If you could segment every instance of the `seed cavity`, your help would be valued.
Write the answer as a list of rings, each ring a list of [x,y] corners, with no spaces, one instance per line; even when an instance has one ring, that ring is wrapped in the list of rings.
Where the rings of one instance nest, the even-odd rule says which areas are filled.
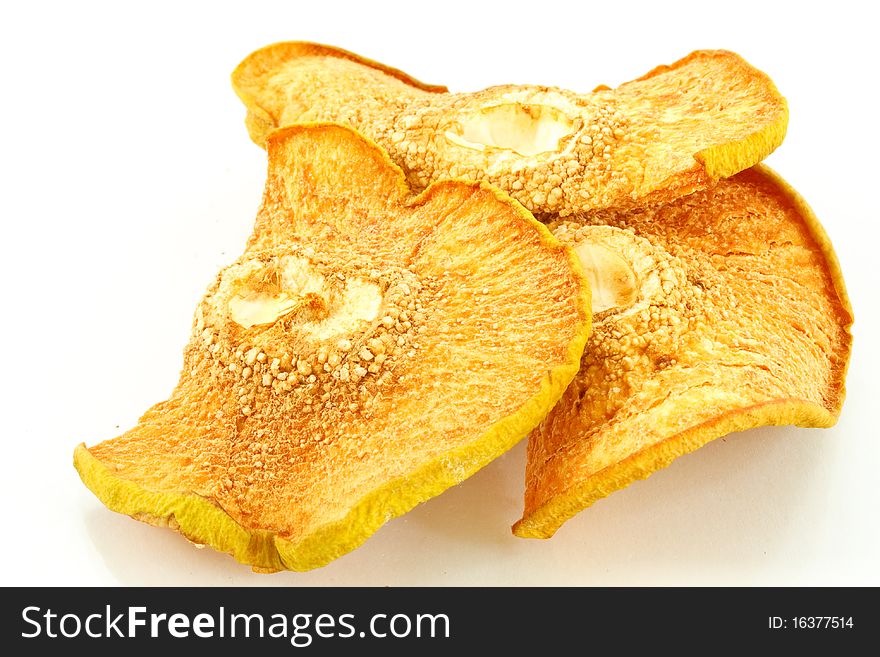
[[[445,135],[451,142],[463,147],[479,150],[490,148],[509,150],[526,157],[560,150],[560,142],[575,131],[573,123],[563,112],[549,105],[512,102],[482,108],[461,118],[456,129],[447,131]]]
[[[627,261],[617,253],[604,245],[588,242],[582,242],[574,248],[583,266],[591,288],[593,313],[598,313],[614,308],[624,308],[629,306],[636,300],[638,287],[635,274]]]

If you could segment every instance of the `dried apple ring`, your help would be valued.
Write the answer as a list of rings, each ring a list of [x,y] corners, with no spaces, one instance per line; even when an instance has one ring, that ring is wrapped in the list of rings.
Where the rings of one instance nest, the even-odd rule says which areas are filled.
[[[480,180],[495,184],[531,210],[565,215],[605,208],[626,209],[673,200],[758,163],[783,141],[788,119],[787,105],[769,78],[733,53],[725,51],[697,51],[669,66],[657,67],[642,77],[612,89],[603,86],[586,95],[547,86],[503,85],[472,93],[449,94],[444,87],[425,85],[399,71],[339,49],[301,41],[270,45],[248,56],[233,73],[233,87],[248,108],[247,125],[252,139],[260,146],[273,128],[301,121],[332,121],[352,125],[388,150],[393,160],[404,169],[411,185],[418,190],[441,178]]]
[[[576,257],[520,206],[496,190],[475,183],[439,182],[415,197],[385,152],[347,127],[303,124],[278,131],[268,138],[269,174],[263,203],[244,256],[221,272],[198,307],[179,383],[169,399],[149,409],[134,428],[115,439],[75,450],[75,464],[84,482],[108,508],[152,524],[172,527],[197,544],[206,544],[262,571],[318,568],[361,544],[385,522],[466,478],[525,436],[553,406],[576,372],[590,324],[589,291]]]
[[[758,165],[707,190],[662,207],[627,213],[611,211],[554,223],[554,234],[580,254],[601,306],[594,306],[594,331],[582,358],[580,372],[552,413],[529,435],[524,516],[513,528],[520,537],[548,538],[568,519],[597,500],[668,465],[672,460],[730,432],[766,425],[831,426],[836,422],[844,397],[845,375],[850,354],[852,313],[839,266],[823,228],[801,197],[768,168]]]

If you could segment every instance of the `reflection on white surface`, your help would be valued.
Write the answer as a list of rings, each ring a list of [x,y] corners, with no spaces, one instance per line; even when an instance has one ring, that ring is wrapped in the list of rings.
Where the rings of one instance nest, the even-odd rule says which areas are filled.
[[[824,461],[832,460],[837,446],[828,432],[771,427],[735,434],[675,461],[672,466],[601,501],[566,523],[553,539],[546,541],[518,539],[508,529],[519,513],[525,452],[523,443],[467,481],[386,525],[360,548],[321,569],[305,573],[255,574],[228,556],[206,549],[197,549],[176,533],[148,526],[108,511],[95,500],[85,512],[86,530],[113,578],[125,585],[445,585],[541,585],[678,584],[705,580],[731,584],[783,578],[782,571],[763,572],[762,563],[783,564],[810,549],[794,519],[800,517],[825,494],[814,482]]]

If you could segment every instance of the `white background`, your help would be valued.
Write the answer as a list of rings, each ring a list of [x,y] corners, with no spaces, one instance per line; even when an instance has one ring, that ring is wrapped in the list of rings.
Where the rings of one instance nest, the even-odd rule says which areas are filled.
[[[569,2],[271,3],[250,1],[235,7],[214,3],[5,3],[0,18],[0,217],[2,221],[2,372],[2,584],[131,584],[395,585],[880,584],[878,401],[878,174],[877,34],[866,3],[819,3],[721,2],[585,3]],[[829,431],[766,427],[721,439],[582,512],[549,541],[517,540],[508,531],[522,509],[524,444],[450,491],[385,526],[360,549],[315,572],[256,575],[223,554],[195,549],[179,536],[110,512],[82,485],[72,466],[73,447],[118,435],[175,385],[194,307],[217,270],[240,254],[259,204],[265,167],[264,153],[246,138],[243,110],[227,78],[240,59],[259,46],[285,39],[313,40],[344,47],[453,90],[475,90],[498,83],[542,83],[587,92],[601,82],[614,86],[699,48],[731,48],[771,75],[791,105],[788,139],[767,161],[803,193],[827,227],[841,261],[857,317],[848,398],[839,424]]]

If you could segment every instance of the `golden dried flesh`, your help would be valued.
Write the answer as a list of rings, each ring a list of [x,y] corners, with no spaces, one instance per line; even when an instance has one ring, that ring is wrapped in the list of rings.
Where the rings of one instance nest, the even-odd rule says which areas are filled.
[[[197,544],[207,544],[263,571],[318,568],[361,544],[384,523],[466,478],[525,436],[553,406],[576,372],[590,326],[589,290],[575,255],[520,206],[496,190],[474,183],[441,181],[414,197],[402,173],[381,149],[346,127],[314,124],[281,129],[268,139],[269,171],[263,203],[243,256],[219,274],[197,309],[180,379],[170,398],[147,411],[134,428],[111,440],[75,450],[75,464],[85,484],[111,509],[153,524],[172,527]]]
[[[852,315],[838,263],[821,225],[800,197],[771,170],[759,165],[706,190],[662,207],[630,213],[610,211],[551,223],[555,235],[581,255],[598,300],[592,333],[577,376],[555,409],[529,436],[524,517],[513,528],[518,537],[548,538],[568,519],[597,500],[669,464],[673,459],[727,433],[764,425],[831,426],[837,419],[844,397],[845,376],[850,352]]]
[[[252,139],[261,146],[273,128],[301,121],[332,121],[352,125],[382,145],[405,171],[410,184],[418,190],[443,177],[482,180],[498,186],[534,212],[552,212],[562,216],[604,208],[628,209],[669,201],[700,189],[760,162],[783,141],[787,124],[787,105],[769,78],[731,51],[697,51],[671,65],[657,67],[644,76],[613,89],[602,87],[584,95],[554,87],[519,85],[496,86],[476,93],[448,93],[445,87],[425,85],[398,71],[337,48],[302,42],[286,42],[268,46],[249,55],[233,73],[233,87],[248,108],[247,125]]]

